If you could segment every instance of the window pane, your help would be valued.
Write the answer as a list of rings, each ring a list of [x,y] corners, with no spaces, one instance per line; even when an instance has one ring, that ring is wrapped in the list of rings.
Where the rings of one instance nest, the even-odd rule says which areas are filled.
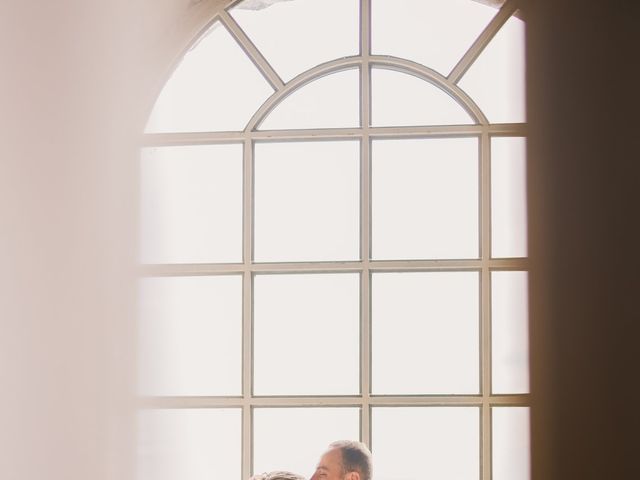
[[[268,83],[224,27],[217,22],[211,28],[184,57],[164,87],[156,103],[146,128],[146,133],[165,132],[216,131],[243,130],[254,112],[274,92]]]
[[[491,200],[492,222],[492,254],[493,258],[502,257],[527,257],[527,220],[526,197],[526,142],[525,138],[497,137],[492,139],[491,150]]]
[[[450,480],[473,480],[479,478],[480,465],[479,446],[479,409],[462,407],[375,407],[372,410],[372,448],[375,476],[376,480],[422,480],[427,479]]]
[[[359,440],[359,421],[360,417],[358,408],[255,408],[253,412],[254,438],[254,453],[253,472],[259,473],[277,470],[286,470],[298,473],[310,479],[321,455],[332,441],[344,439]]]
[[[459,86],[469,94],[484,112],[490,122],[494,123],[507,122],[524,122],[526,117],[525,110],[525,83],[524,38],[525,29],[524,22],[512,16],[488,45],[485,50],[461,79]]]
[[[272,395],[353,394],[359,392],[359,276],[355,274],[318,274],[314,275],[283,274],[279,275],[256,275],[254,282],[254,392],[258,395]]]
[[[275,107],[260,126],[260,130],[328,128],[355,127],[359,126],[359,70],[351,69],[328,75],[312,81],[294,92]]]
[[[234,479],[241,480],[241,413],[239,409],[176,409],[174,410],[157,410],[141,411],[138,415],[138,443],[137,480],[189,480]]]
[[[492,475],[492,480],[530,480],[530,445],[529,422],[529,407],[493,407],[492,412],[492,444],[493,448]]]
[[[449,73],[495,14],[496,9],[466,0],[372,0],[372,43],[373,53],[401,57],[421,63],[445,75]]]
[[[467,124],[472,123],[471,118],[461,106],[446,93],[437,87],[426,81],[411,75],[384,69],[372,69],[372,96],[373,100],[372,117],[374,126],[407,126],[414,125]]]
[[[492,306],[492,393],[529,393],[528,350],[528,273],[521,271],[494,271],[491,276]]]
[[[379,273],[372,276],[372,391],[377,394],[478,393],[479,389],[478,369],[479,347],[479,281],[477,272],[406,272],[402,273]]]
[[[359,0],[298,0],[294,1],[278,0],[246,0],[230,11],[232,15],[285,82],[298,74],[326,61],[357,54],[359,47],[358,27],[359,23]]]
[[[344,142],[312,142],[260,143],[255,145],[255,242],[255,261],[294,261],[351,260],[359,258],[359,143]]]
[[[204,146],[148,148],[143,150],[141,161],[141,259],[143,263],[241,262],[242,258],[242,147],[238,145]]]
[[[476,138],[457,138],[453,139],[385,140],[373,141],[372,162],[372,245],[373,259],[416,259],[477,258],[479,246],[478,235],[478,144]]]
[[[148,395],[241,395],[241,383],[242,280],[240,276],[197,277],[167,277],[142,279],[140,287],[140,317],[139,321],[140,359],[139,392]]]

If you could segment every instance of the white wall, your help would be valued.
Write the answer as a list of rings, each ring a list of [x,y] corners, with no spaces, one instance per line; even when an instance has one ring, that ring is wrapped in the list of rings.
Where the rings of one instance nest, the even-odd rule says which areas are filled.
[[[91,0],[24,1],[4,0],[0,3],[0,262],[0,479],[74,480],[128,478],[131,434],[129,389],[132,381],[131,355],[133,340],[133,285],[136,164],[136,142],[155,86],[165,71],[190,36],[199,13],[219,6],[220,2],[159,1]]]

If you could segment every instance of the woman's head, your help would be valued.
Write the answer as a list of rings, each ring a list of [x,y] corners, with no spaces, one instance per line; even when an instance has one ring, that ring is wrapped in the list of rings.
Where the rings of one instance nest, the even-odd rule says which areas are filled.
[[[285,471],[274,471],[266,473],[258,474],[251,477],[250,480],[307,480],[302,476],[291,472]]]

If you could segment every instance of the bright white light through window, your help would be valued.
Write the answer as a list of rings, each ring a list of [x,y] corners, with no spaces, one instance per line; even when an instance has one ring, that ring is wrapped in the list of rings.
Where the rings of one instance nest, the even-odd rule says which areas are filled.
[[[521,271],[495,271],[491,273],[492,345],[492,391],[497,394],[516,393],[529,393],[528,336],[528,273]]]
[[[496,13],[494,9],[470,0],[372,0],[372,37],[373,53],[404,58],[426,65],[444,75],[449,73]]]
[[[492,480],[530,480],[530,454],[529,407],[493,407],[492,412],[493,449],[492,470]]]
[[[230,11],[232,15],[283,79],[287,81],[299,74],[317,65],[334,59],[358,54],[359,44],[358,40],[359,8],[359,0],[296,0],[266,1],[246,0]],[[329,27],[331,34],[326,34]],[[269,3],[274,5],[265,8]]]
[[[239,478],[241,451],[240,409],[165,409],[141,411],[138,415],[138,449],[137,480],[174,480],[178,478],[186,480],[209,480],[213,478]]]
[[[313,81],[300,90],[294,92],[286,98],[269,113],[264,122],[259,127],[263,130],[292,129],[327,128],[357,127],[359,123],[359,71],[354,68],[349,70],[333,73]]]
[[[372,72],[372,111],[373,125],[378,126],[446,125],[465,124],[473,123],[468,113],[452,98],[442,90],[428,82],[414,76],[383,69],[375,68]]]
[[[255,197],[254,217],[255,243],[254,249],[256,261],[305,261],[356,260],[359,255],[359,181],[360,151],[358,142],[310,142],[258,143],[255,147],[254,193]]]
[[[526,148],[525,139],[521,137],[493,137],[491,144],[491,173],[492,257],[527,257],[527,223],[526,200]]]
[[[241,262],[242,255],[242,145],[199,146],[150,148],[143,151],[141,162],[141,262],[146,263],[192,263]]]
[[[374,407],[372,414],[372,446],[374,454],[374,469],[377,480],[386,480],[419,478],[456,479],[479,479],[480,444],[479,439],[479,409],[471,407]]]
[[[474,272],[407,272],[374,274],[372,281],[372,319],[373,353],[372,366],[373,376],[372,391],[379,394],[392,394],[477,393],[479,389],[478,366],[479,326],[479,291],[478,274]]]
[[[372,149],[372,241],[373,259],[417,259],[476,258],[478,253],[478,143],[476,138],[458,138],[452,139],[389,140],[374,141]]]
[[[257,395],[354,394],[359,390],[358,366],[359,300],[359,279],[357,274],[328,274],[306,275],[256,275],[254,284],[254,391]]]
[[[254,473],[287,469],[309,477],[329,442],[341,439],[361,440],[372,448],[376,480],[529,480],[526,135],[524,99],[524,24],[509,1],[499,10],[485,2],[469,0],[241,0],[227,3],[202,21],[203,32],[168,76],[148,121],[140,167],[140,250],[139,391],[141,402],[137,480],[201,479],[246,480]]]
[[[257,69],[246,56],[240,47],[225,29],[216,22],[185,56],[166,84],[159,97],[149,120],[146,131],[150,133],[160,132],[223,131],[244,129],[252,114],[273,91]]]
[[[478,59],[464,76],[460,83],[461,88],[469,94],[483,110],[489,121],[497,123],[504,122],[524,122],[526,117],[525,106],[524,22],[517,18],[512,17],[496,35]]]
[[[242,278],[237,275],[212,277],[199,276],[189,277],[155,277],[142,279],[140,283],[139,361],[140,371],[139,390],[144,395],[241,395],[242,291]]]

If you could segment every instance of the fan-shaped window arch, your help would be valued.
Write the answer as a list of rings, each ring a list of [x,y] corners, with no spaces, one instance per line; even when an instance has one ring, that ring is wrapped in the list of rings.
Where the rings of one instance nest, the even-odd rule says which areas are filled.
[[[319,68],[298,77],[284,88],[274,94],[256,113],[249,122],[247,129],[273,130],[315,128],[346,128],[359,126],[359,83],[360,71],[358,66],[344,62],[334,62],[323,69]]]
[[[528,479],[526,291],[527,276],[524,189],[524,143],[521,20],[514,17],[518,1],[507,1],[499,10],[470,0],[248,0],[232,2],[212,19],[207,31],[177,67],[158,99],[148,124],[142,163],[142,256],[146,273],[141,292],[141,393],[153,412],[143,417],[145,429],[172,431],[161,448],[162,434],[142,438],[147,449],[170,448],[163,462],[141,461],[141,477],[163,478],[177,471],[184,478],[243,478],[263,470],[290,469],[309,475],[326,443],[337,438],[360,438],[373,448],[377,478]],[[217,445],[215,463],[204,445]]]

